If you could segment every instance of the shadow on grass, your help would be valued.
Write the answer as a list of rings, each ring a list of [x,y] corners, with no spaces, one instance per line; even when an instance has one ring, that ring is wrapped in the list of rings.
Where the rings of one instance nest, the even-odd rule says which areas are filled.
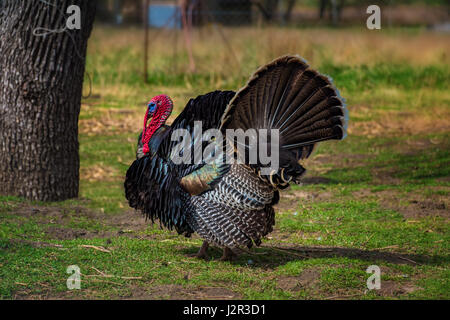
[[[238,249],[234,250],[237,254],[231,263],[237,265],[248,265],[251,259],[251,263],[259,267],[272,268],[279,266],[292,261],[314,259],[345,258],[361,260],[367,261],[375,263],[379,261],[395,264],[404,264],[413,266],[426,265],[439,265],[450,262],[450,255],[435,255],[431,256],[415,254],[406,254],[391,252],[386,252],[379,250],[367,250],[354,248],[334,247],[297,247],[291,246],[289,247],[263,246],[251,251]],[[222,250],[214,247],[210,247],[208,254],[210,258],[215,260],[221,258]],[[183,254],[192,254],[196,252],[196,249],[190,248],[188,249],[180,249]]]

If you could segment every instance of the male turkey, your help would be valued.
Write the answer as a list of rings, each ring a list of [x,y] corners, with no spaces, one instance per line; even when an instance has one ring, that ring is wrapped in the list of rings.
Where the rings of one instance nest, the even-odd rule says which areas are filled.
[[[329,78],[310,68],[306,62],[297,56],[283,56],[258,69],[243,88],[236,93],[232,91],[215,91],[190,100],[185,108],[170,126],[164,125],[173,108],[172,100],[166,95],[155,96],[149,103],[145,115],[143,132],[139,135],[137,157],[126,173],[125,193],[131,207],[138,209],[151,220],[159,219],[161,225],[189,237],[194,231],[205,240],[197,256],[205,258],[208,243],[224,248],[222,259],[231,259],[233,248],[256,245],[260,245],[262,237],[271,232],[276,219],[273,207],[279,200],[279,190],[286,188],[291,182],[298,183],[305,170],[298,162],[308,157],[318,142],[333,139],[341,140],[345,137],[348,118],[344,102]],[[277,130],[279,136],[277,149],[279,160],[278,169],[267,172],[268,166],[258,158],[252,163],[248,155],[241,157],[241,161],[224,161],[225,157],[220,156],[211,161],[187,161],[178,164],[173,161],[175,155],[188,154],[186,160],[192,160],[192,156],[187,153],[188,148],[204,151],[208,143],[199,138],[194,129],[199,122],[203,131],[210,129],[218,129],[225,135],[231,129]],[[182,129],[194,136],[185,147],[179,148],[179,139],[172,137],[178,129]],[[232,159],[244,150],[246,154],[252,147],[248,137],[242,150],[238,148],[233,138]],[[212,152],[230,143],[213,139],[208,142],[216,145]],[[267,147],[272,143],[257,138],[253,146]]]

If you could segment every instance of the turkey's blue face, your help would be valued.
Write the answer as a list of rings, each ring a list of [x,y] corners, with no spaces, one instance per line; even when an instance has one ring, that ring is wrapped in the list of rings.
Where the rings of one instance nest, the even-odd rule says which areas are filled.
[[[148,105],[148,118],[154,117],[153,116],[156,110],[157,106],[157,104],[155,102],[151,101]]]

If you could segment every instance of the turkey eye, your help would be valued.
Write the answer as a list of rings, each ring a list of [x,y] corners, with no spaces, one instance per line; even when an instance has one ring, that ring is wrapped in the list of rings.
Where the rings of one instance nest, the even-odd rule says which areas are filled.
[[[150,102],[148,106],[149,110],[149,111],[153,112],[155,110],[156,106],[156,104],[152,102],[151,104]]]

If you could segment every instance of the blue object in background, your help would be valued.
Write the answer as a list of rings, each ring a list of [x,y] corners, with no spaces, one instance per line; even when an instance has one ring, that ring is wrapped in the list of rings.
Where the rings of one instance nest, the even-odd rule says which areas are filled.
[[[180,11],[177,5],[165,4],[155,4],[149,6],[149,12],[148,10],[149,20],[149,26],[159,28],[171,28],[169,29],[181,28],[181,16]]]

